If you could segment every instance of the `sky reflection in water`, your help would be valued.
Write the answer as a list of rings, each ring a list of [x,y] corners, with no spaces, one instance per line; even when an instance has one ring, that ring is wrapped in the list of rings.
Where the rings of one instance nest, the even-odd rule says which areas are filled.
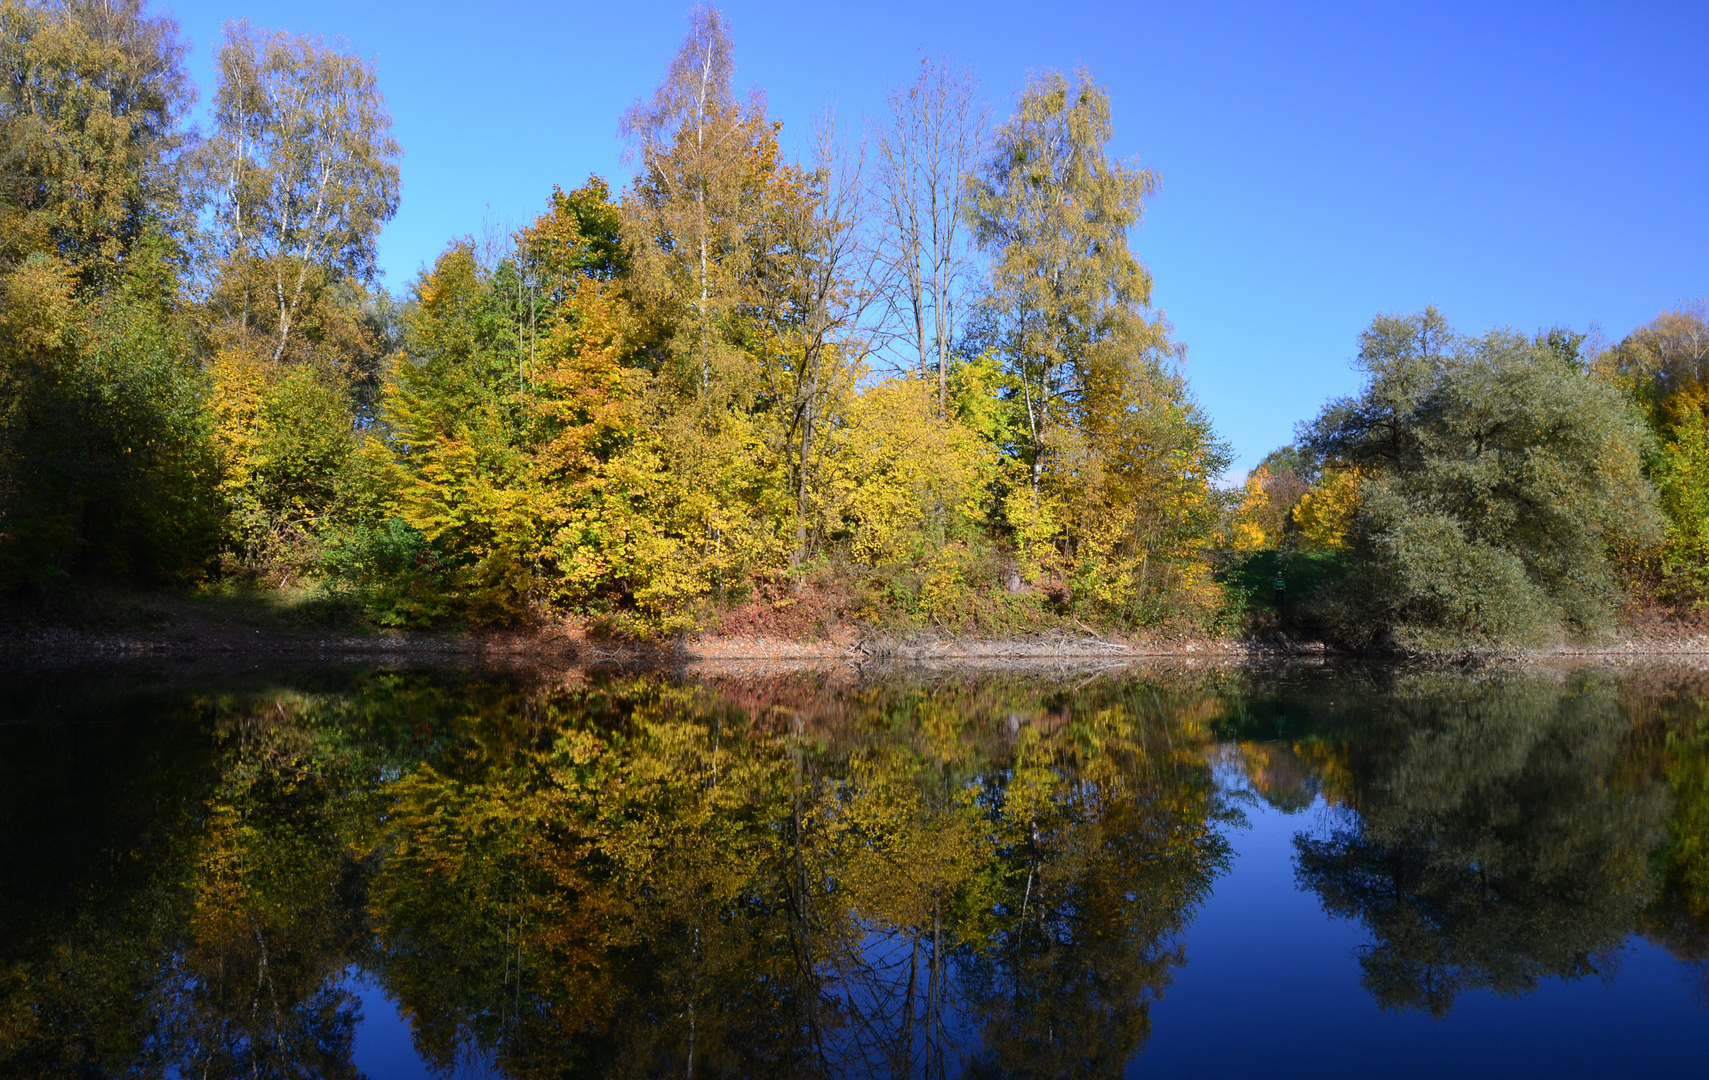
[[[1689,1070],[1709,1047],[1709,719],[1709,682],[1687,671],[1449,674],[1350,667],[1086,674],[750,675],[688,681],[619,674],[530,677],[387,672],[124,678],[13,676],[0,719],[0,1071],[7,1075],[535,1076],[540,1075],[1232,1075],[1604,1075]]]

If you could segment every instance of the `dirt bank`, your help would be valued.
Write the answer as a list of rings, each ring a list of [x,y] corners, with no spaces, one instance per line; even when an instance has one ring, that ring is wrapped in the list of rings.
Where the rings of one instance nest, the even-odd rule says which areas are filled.
[[[1242,640],[1149,637],[1102,632],[1080,625],[1022,637],[980,638],[943,633],[898,635],[856,625],[839,626],[822,639],[798,640],[758,635],[703,635],[651,643],[591,637],[579,623],[564,621],[505,631],[427,632],[373,630],[350,624],[334,625],[268,599],[251,596],[211,600],[201,595],[111,594],[57,611],[0,609],[0,655],[17,662],[81,664],[122,659],[284,661],[346,661],[384,664],[445,662],[566,665],[620,663],[691,665],[758,662],[784,664],[886,661],[908,663],[1030,664],[1063,660],[1096,664],[1167,658],[1215,663],[1264,658],[1331,656],[1337,651],[1320,643],[1295,641],[1280,633]],[[1519,661],[1555,658],[1621,658],[1709,656],[1709,626],[1702,619],[1638,619],[1608,642],[1512,652],[1467,654],[1465,658]]]

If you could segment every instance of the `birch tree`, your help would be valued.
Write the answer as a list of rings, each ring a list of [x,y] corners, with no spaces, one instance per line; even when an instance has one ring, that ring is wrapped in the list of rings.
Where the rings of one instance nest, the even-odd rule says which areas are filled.
[[[1709,396],[1709,306],[1701,299],[1665,312],[1594,357],[1591,367],[1597,374],[1623,387],[1645,406],[1657,428],[1667,429],[1691,413],[1701,411]]]
[[[1126,354],[1162,343],[1161,323],[1147,318],[1152,278],[1127,245],[1127,231],[1140,220],[1144,200],[1158,188],[1155,172],[1109,157],[1105,148],[1112,135],[1108,93],[1082,72],[1072,81],[1057,71],[1036,76],[1023,90],[1015,114],[999,128],[987,159],[969,185],[968,215],[978,242],[991,258],[986,302],[999,349],[1019,383],[1027,423],[1032,484],[1037,490],[1053,429],[1081,427],[1086,403],[1123,382]]]
[[[369,284],[375,277],[378,231],[398,210],[400,149],[371,64],[315,38],[253,28],[246,22],[228,23],[217,59],[219,85],[214,104],[215,133],[207,145],[203,166],[213,203],[216,247],[227,274],[237,277],[240,332],[247,336],[253,324],[270,324],[272,361],[285,359],[314,290],[329,282],[350,279]]]
[[[1202,620],[1221,600],[1205,554],[1218,535],[1221,505],[1212,485],[1230,457],[1190,392],[1166,320],[1150,305],[1152,277],[1130,249],[1127,236],[1158,184],[1154,172],[1108,155],[1112,129],[1108,94],[1082,71],[1072,78],[1050,71],[1034,78],[1023,90],[1015,114],[999,129],[985,163],[969,186],[969,218],[990,260],[983,331],[1012,378],[1026,430],[1015,448],[1029,480],[1004,503],[1024,577],[1055,576],[1074,600],[1140,625]]]
[[[639,169],[632,188],[623,199],[625,241],[632,253],[635,292],[667,321],[679,324],[669,341],[668,350],[694,370],[700,396],[709,396],[722,349],[719,336],[728,318],[743,301],[752,252],[750,242],[757,215],[755,187],[776,162],[776,142],[757,94],[744,105],[735,98],[733,51],[727,26],[717,9],[703,5],[691,11],[689,32],[652,99],[638,102],[624,115],[620,130]]]

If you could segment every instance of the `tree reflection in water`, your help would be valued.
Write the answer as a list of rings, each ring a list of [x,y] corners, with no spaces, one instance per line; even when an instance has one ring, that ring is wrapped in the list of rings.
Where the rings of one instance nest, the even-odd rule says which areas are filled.
[[[1362,920],[1374,941],[1362,960],[1367,985],[1383,1004],[1445,1011],[1469,987],[1521,994],[1546,977],[1609,973],[1617,947],[1637,928],[1687,958],[1706,956],[1704,694],[1601,677],[1440,677],[1344,672],[1322,679],[1156,672],[1064,680],[1028,675],[682,679],[606,674],[555,681],[415,673],[278,680],[211,694],[171,689],[106,697],[61,686],[13,698],[18,713],[123,718],[111,724],[13,724],[0,759],[0,1071],[7,1075],[350,1076],[357,1007],[346,976],[359,971],[399,1003],[422,1059],[442,1071],[474,1059],[506,1075],[1116,1076],[1149,1035],[1150,1009],[1185,958],[1182,934],[1229,858],[1221,828],[1236,815],[1213,774],[1219,740],[1236,739],[1255,791],[1288,810],[1324,796],[1338,816],[1298,841],[1297,874],[1332,913]]]
[[[1312,718],[1303,737],[1244,756],[1253,785],[1276,805],[1299,804],[1296,793],[1266,791],[1267,766],[1278,754],[1309,763],[1309,785],[1334,808],[1328,823],[1295,838],[1297,881],[1318,894],[1328,914],[1361,921],[1373,938],[1359,953],[1363,984],[1385,1008],[1420,1009],[1440,1017],[1469,989],[1516,997],[1531,992],[1543,978],[1614,977],[1622,946],[1636,928],[1661,941],[1662,921],[1674,929],[1673,952],[1683,956],[1706,924],[1701,899],[1664,904],[1662,865],[1677,897],[1702,897],[1701,857],[1692,852],[1702,828],[1703,793],[1691,786],[1705,759],[1702,738],[1684,735],[1680,715],[1658,715],[1656,689],[1605,674],[1500,673],[1480,676],[1367,672],[1363,688],[1351,677],[1300,680],[1275,690],[1258,710]]]
[[[1119,1067],[1144,1041],[1146,1008],[1180,958],[1177,934],[1227,858],[1204,747],[1216,696],[1192,679],[1183,687],[1107,682],[1072,693],[1013,678],[941,684],[889,683],[832,693],[812,683],[677,685],[646,679],[604,682],[538,695],[527,708],[465,717],[458,752],[437,755],[396,786],[395,846],[373,883],[381,977],[416,1018],[424,1052],[444,1067],[475,1049],[515,1075],[547,1074],[572,1063],[602,1075],[936,1075],[1024,1060],[1054,1076],[1070,1058],[1097,1073]]]

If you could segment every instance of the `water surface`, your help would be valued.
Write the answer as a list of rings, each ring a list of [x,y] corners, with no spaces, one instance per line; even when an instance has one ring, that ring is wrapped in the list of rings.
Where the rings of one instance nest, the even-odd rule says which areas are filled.
[[[11,672],[0,686],[0,1076],[1231,1076],[1633,1075],[1700,1068],[1709,1034],[1709,677],[1683,668],[1459,673],[1333,665],[1229,670],[735,673],[716,678],[616,671],[536,674],[388,670]]]

